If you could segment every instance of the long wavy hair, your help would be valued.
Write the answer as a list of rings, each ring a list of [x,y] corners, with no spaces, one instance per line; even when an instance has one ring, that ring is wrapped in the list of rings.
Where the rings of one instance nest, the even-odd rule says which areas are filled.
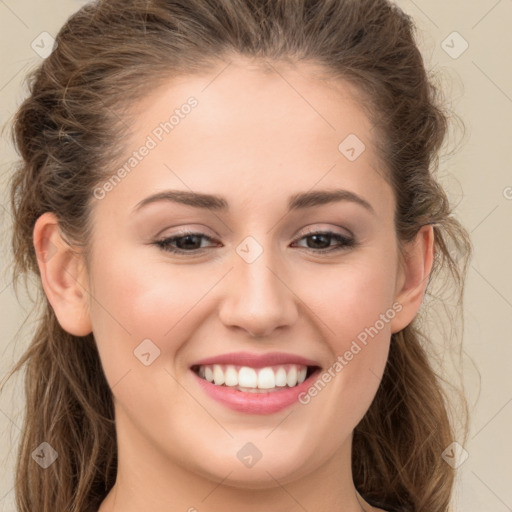
[[[16,504],[19,512],[95,511],[116,480],[117,450],[112,395],[104,375],[93,335],[77,338],[62,329],[42,289],[32,237],[35,220],[45,212],[55,212],[66,239],[87,251],[91,233],[90,216],[94,191],[123,152],[131,106],[169,78],[206,72],[235,55],[264,61],[310,62],[320,65],[330,77],[342,79],[356,86],[362,104],[376,129],[379,151],[396,198],[395,225],[400,246],[413,239],[422,225],[433,224],[435,237],[435,259],[428,286],[426,302],[413,322],[392,337],[387,365],[374,401],[354,432],[352,464],[355,487],[370,504],[384,509],[423,512],[450,511],[455,472],[442,458],[442,451],[456,439],[462,444],[467,436],[467,401],[459,388],[460,407],[454,415],[444,377],[435,368],[427,315],[436,303],[443,303],[443,290],[455,291],[456,299],[452,314],[462,319],[463,287],[472,248],[468,233],[454,215],[448,197],[438,181],[439,154],[451,121],[434,76],[428,72],[415,40],[414,20],[388,0],[102,0],[88,3],[67,20],[57,36],[55,51],[27,76],[29,93],[12,122],[12,139],[21,157],[11,177],[10,190],[14,224],[12,240],[14,289],[20,276],[35,276],[39,292],[36,300],[41,309],[33,340],[7,377],[25,369],[26,406],[15,475]],[[31,459],[31,452],[45,440],[60,454],[58,460],[44,471]],[[452,332],[440,341],[448,346],[455,339]],[[461,422],[461,433],[456,437],[456,420]]]

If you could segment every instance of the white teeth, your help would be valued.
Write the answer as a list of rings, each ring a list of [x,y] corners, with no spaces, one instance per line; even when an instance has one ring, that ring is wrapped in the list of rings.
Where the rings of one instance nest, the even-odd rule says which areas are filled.
[[[237,386],[238,384],[238,373],[234,367],[235,366],[229,365],[226,370],[225,375],[225,382],[226,386]]]
[[[251,368],[247,367],[243,367],[239,369],[238,378],[238,382],[239,386],[244,387],[257,388],[257,375],[255,370]]]
[[[214,378],[214,375],[211,367],[207,366],[206,366],[204,370],[205,375],[205,379],[210,382],[212,382]]]
[[[245,366],[225,365],[216,364],[212,365],[203,365],[199,367],[197,372],[199,376],[216,385],[224,385],[230,387],[237,387],[248,392],[257,392],[258,389],[265,390],[269,390],[286,387],[293,387],[305,381],[307,372],[307,367],[303,365],[289,364],[272,367],[266,367],[257,369]]]
[[[275,376],[274,372],[271,368],[267,367],[259,370],[258,373],[258,388],[263,389],[270,389],[275,387]]]
[[[220,385],[224,384],[225,379],[224,374],[221,367],[218,365],[214,365],[213,368],[213,374],[214,382],[216,385]]]
[[[289,387],[294,387],[297,383],[297,368],[293,365],[288,372],[287,377],[287,383]]]
[[[282,387],[286,386],[287,382],[287,376],[286,371],[283,367],[279,367],[278,371],[275,374],[275,385],[278,386]]]

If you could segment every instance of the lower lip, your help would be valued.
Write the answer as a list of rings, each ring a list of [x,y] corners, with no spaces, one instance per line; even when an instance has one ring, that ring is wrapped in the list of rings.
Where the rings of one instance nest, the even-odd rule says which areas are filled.
[[[256,393],[244,392],[230,387],[217,385],[211,383],[205,379],[198,376],[195,372],[191,371],[204,391],[212,398],[230,409],[244,413],[259,414],[271,414],[282,410],[298,402],[299,395],[307,390],[320,371],[318,368],[304,382],[297,386],[293,387],[286,387],[279,391],[275,391],[264,393]]]

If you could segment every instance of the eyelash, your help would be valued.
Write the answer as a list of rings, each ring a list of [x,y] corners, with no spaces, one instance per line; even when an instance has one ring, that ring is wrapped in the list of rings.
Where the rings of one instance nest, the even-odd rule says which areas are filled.
[[[304,235],[295,241],[299,241],[310,237],[319,235],[324,236],[328,236],[341,243],[333,248],[321,249],[305,248],[315,252],[318,254],[326,254],[340,251],[355,247],[357,243],[354,238],[347,237],[338,233],[330,231],[314,231]],[[154,244],[164,251],[181,255],[193,253],[198,254],[202,253],[206,248],[195,249],[188,251],[174,248],[171,244],[177,240],[191,236],[201,237],[211,242],[214,240],[212,238],[202,233],[185,231],[175,236],[156,241]]]

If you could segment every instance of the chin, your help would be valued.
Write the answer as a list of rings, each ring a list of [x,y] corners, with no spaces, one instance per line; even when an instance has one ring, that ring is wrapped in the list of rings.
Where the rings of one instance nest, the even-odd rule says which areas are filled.
[[[202,473],[204,477],[234,488],[247,489],[267,489],[296,480],[308,474],[314,466],[304,460],[303,456],[299,454],[289,454],[286,458],[268,449],[269,455],[262,454],[260,459],[255,462],[247,462],[247,466],[236,457],[226,460],[225,454],[221,459],[222,464],[197,467],[194,472]],[[210,461],[215,461],[214,457]]]

